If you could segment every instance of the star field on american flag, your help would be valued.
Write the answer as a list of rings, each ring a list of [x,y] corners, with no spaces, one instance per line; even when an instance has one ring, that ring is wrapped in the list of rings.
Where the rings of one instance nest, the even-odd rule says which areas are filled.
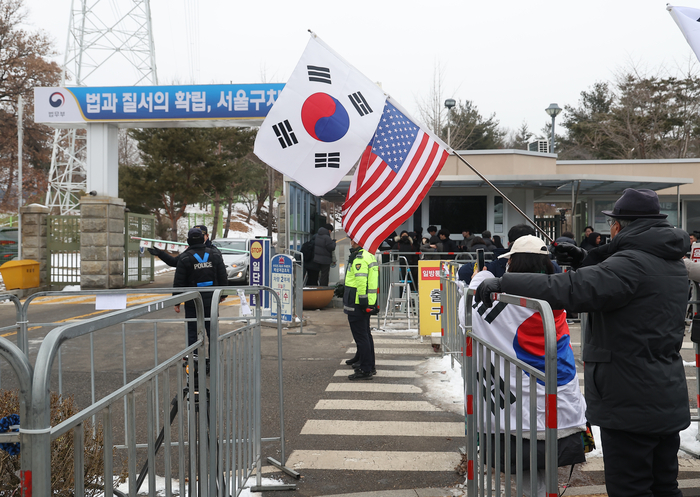
[[[418,133],[419,127],[387,101],[385,105],[379,125],[375,134],[370,143],[372,147],[372,152],[380,157],[394,172],[398,172],[403,165],[409,152],[411,149]]]

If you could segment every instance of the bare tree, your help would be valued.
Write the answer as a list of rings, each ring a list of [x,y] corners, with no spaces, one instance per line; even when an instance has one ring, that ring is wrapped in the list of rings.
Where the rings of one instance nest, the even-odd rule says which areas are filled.
[[[0,0],[0,191],[4,191],[0,207],[5,209],[16,205],[17,193],[17,105],[18,97],[22,96],[27,105],[24,110],[24,143],[22,152],[26,169],[24,173],[24,190],[28,191],[38,185],[45,185],[45,179],[40,176],[46,176],[50,163],[52,130],[45,126],[33,122],[33,88],[40,86],[52,86],[57,84],[60,78],[60,67],[47,59],[55,53],[48,37],[40,31],[31,32],[24,29],[26,17],[23,0]]]
[[[133,166],[141,164],[140,155],[137,142],[130,135],[127,128],[118,130],[118,162],[120,166]]]
[[[438,60],[434,66],[432,84],[426,97],[417,102],[421,121],[437,136],[446,140],[446,136],[442,136],[447,122],[447,110],[444,106],[444,87],[445,71]]]

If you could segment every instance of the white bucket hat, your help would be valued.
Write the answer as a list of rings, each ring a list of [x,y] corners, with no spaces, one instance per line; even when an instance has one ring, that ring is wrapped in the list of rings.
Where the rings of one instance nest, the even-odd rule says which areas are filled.
[[[526,235],[517,239],[511,246],[509,252],[499,256],[499,258],[510,258],[511,255],[517,253],[527,253],[545,255],[549,254],[547,247],[543,240],[533,235]]]

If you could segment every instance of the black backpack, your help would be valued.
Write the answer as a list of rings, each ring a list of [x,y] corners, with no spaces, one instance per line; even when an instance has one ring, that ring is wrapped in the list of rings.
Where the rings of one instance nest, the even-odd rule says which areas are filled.
[[[315,236],[309,240],[302,245],[300,250],[303,255],[303,261],[305,264],[313,261],[314,257],[315,249]]]

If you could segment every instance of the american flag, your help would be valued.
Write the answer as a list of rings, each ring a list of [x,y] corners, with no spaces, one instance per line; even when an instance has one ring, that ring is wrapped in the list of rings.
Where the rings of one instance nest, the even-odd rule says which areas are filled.
[[[343,207],[343,227],[350,238],[373,254],[387,236],[411,216],[426,195],[442,168],[449,154],[441,143],[423,130],[387,99],[379,124],[373,137],[363,154],[354,176]]]

